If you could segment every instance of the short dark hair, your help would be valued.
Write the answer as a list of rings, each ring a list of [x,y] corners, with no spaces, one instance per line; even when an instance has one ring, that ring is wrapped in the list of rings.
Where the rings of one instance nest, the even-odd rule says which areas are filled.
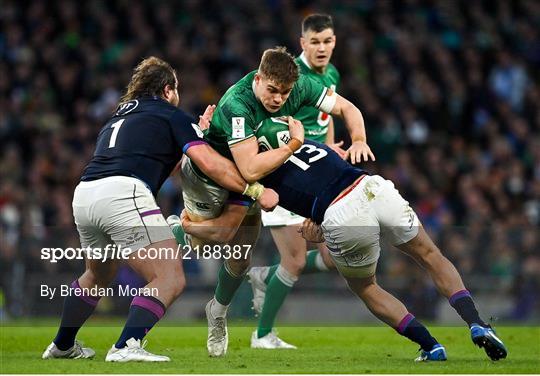
[[[329,28],[334,30],[333,20],[331,16],[326,14],[312,14],[306,17],[305,17],[302,23],[302,35],[309,31],[320,32],[324,30]]]
[[[166,86],[169,85],[173,88],[175,88],[177,83],[176,72],[169,63],[159,58],[151,56],[141,61],[134,70],[131,80],[127,87],[125,94],[121,97],[120,102],[124,102],[143,96],[162,96]]]
[[[274,81],[279,84],[286,85],[296,82],[299,77],[299,68],[292,55],[288,53],[285,47],[278,46],[272,49],[265,50],[262,56],[258,72],[266,78]]]

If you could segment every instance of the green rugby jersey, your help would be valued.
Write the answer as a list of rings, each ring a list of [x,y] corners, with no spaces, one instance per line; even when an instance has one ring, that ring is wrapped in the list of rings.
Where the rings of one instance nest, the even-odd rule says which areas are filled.
[[[295,116],[302,107],[311,107],[318,110],[324,102],[328,89],[321,83],[301,74],[286,102],[280,110],[274,113],[268,112],[256,97],[253,91],[255,70],[244,77],[230,88],[226,92],[217,105],[212,118],[211,125],[205,137],[209,144],[221,154],[231,159],[230,146],[254,136],[257,126],[263,121],[272,117]]]
[[[332,116],[312,107],[303,107],[295,114],[294,118],[300,120],[303,124],[306,138],[322,143],[325,143],[328,130],[328,126]],[[301,74],[309,77],[329,88],[331,88],[335,92],[340,82],[340,75],[334,65],[330,63],[326,68],[324,73],[320,74],[310,68],[309,64],[303,53],[295,59],[300,68]]]

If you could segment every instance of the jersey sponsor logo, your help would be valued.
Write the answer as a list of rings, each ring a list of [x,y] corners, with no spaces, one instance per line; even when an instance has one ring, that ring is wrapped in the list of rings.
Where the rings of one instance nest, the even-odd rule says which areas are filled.
[[[280,131],[276,133],[276,136],[280,147],[285,145],[288,144],[291,138],[290,139],[290,134],[288,130],[284,130],[286,131]]]
[[[240,139],[245,138],[245,118],[243,117],[232,117],[232,138],[236,139]]]
[[[315,136],[326,135],[328,131],[328,128],[326,127],[322,128],[312,129],[305,129],[305,134],[311,136]]]
[[[196,133],[199,138],[203,138],[204,136],[204,134],[200,128],[198,124],[191,123],[192,128],[194,129]]]
[[[259,150],[259,152],[264,152],[272,149],[268,140],[265,136],[262,136],[258,138]]]
[[[133,111],[134,109],[138,107],[139,103],[139,101],[135,99],[121,104],[120,105],[115,114],[117,116],[125,115],[126,114]]]

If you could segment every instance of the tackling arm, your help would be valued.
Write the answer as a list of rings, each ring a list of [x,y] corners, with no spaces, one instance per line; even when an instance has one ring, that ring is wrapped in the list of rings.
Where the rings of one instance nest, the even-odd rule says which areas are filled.
[[[230,204],[225,206],[222,213],[219,217],[195,222],[191,220],[185,210],[182,211],[181,218],[182,227],[185,232],[201,240],[222,243],[228,243],[233,239],[248,210],[249,206],[235,205]]]
[[[200,144],[190,147],[186,152],[187,156],[208,176],[222,187],[228,190],[240,193],[243,193],[246,187],[246,182],[242,177],[233,162],[217,153],[209,144]]]
[[[275,191],[268,189],[257,183],[248,185],[238,170],[233,162],[217,153],[212,147],[207,144],[199,144],[191,147],[186,151],[186,155],[208,176],[218,184],[228,190],[239,193],[245,194],[258,201],[261,206],[264,210],[272,210],[278,203],[279,197]]]

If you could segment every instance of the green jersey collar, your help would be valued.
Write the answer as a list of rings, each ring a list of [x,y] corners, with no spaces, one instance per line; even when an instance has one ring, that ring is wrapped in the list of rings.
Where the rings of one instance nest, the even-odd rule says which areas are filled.
[[[305,58],[305,54],[306,53],[302,52],[299,57],[299,58],[303,64],[311,70],[313,70],[308,61],[306,57]]]
[[[299,57],[300,61],[312,72],[315,74],[320,75],[324,75],[327,69],[328,69],[328,65],[324,67],[324,72],[322,73],[320,73],[314,70],[309,63],[306,57],[304,52],[302,52]]]

